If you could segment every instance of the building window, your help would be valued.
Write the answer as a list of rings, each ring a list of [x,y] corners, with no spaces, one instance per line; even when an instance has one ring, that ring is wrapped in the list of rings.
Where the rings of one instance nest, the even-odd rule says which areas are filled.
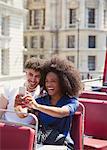
[[[37,10],[34,10],[34,24],[35,26],[39,26],[41,21],[41,13],[39,9],[35,9]]]
[[[6,17],[2,17],[1,20],[1,34],[5,36],[8,36],[9,34],[9,16],[4,16]]]
[[[8,75],[9,73],[9,50],[7,49],[2,49],[1,52],[1,74],[4,75]],[[7,64],[8,64],[8,65],[7,66]]]
[[[67,48],[75,48],[75,36],[73,35],[69,35],[67,38]]]
[[[67,56],[67,59],[73,63],[75,63],[75,57],[73,56]]]
[[[88,11],[88,23],[90,24],[94,24],[95,22],[95,9],[89,8]]]
[[[42,9],[42,25],[45,26],[45,9]]]
[[[41,26],[43,28],[44,28],[45,22],[45,9],[38,9],[34,10],[34,26],[38,27],[37,28]]]
[[[34,57],[37,58],[37,55],[30,55],[30,58]]]
[[[69,12],[70,16],[69,21],[70,24],[74,24],[76,21],[76,9],[70,9]]]
[[[37,36],[32,36],[31,39],[31,48],[37,48],[38,46],[38,41]]]
[[[104,10],[104,26],[106,29],[107,25],[107,10]]]
[[[88,67],[89,71],[94,71],[95,70],[96,58],[95,56],[88,56]]]
[[[107,48],[107,35],[106,37],[106,50]]]
[[[69,9],[69,23],[71,27],[72,25],[75,26],[76,20],[76,9]]]
[[[44,59],[44,55],[40,55],[39,57],[40,59]]]
[[[28,48],[28,41],[26,35],[24,38],[24,48]]]
[[[32,10],[29,10],[29,24],[31,27],[32,23]]]
[[[25,68],[24,70],[25,66],[24,68],[26,62],[28,58],[27,54],[26,56],[25,54],[23,57],[23,71],[25,71]]]
[[[96,48],[96,36],[89,36],[88,43],[88,47],[91,48]]]
[[[44,48],[44,36],[40,36],[40,48]]]
[[[95,27],[95,9],[93,8],[88,8],[88,27]]]

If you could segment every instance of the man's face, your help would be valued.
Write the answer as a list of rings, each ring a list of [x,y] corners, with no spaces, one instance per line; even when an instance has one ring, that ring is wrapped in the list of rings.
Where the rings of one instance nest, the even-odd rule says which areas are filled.
[[[32,69],[27,69],[25,70],[26,74],[26,79],[28,84],[28,88],[32,89],[36,88],[40,81],[40,78],[41,76],[39,71],[36,71]]]

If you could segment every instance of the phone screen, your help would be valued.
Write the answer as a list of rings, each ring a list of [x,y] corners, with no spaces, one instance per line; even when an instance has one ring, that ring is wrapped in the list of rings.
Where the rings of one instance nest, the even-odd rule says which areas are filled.
[[[26,89],[25,87],[19,87],[19,95],[25,95]]]

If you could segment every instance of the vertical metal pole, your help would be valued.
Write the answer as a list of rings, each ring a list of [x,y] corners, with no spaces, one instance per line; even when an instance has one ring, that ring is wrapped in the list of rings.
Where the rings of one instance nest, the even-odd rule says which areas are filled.
[[[55,30],[56,44],[56,48],[55,46],[56,50],[55,48],[55,54],[58,54],[59,53],[59,49],[57,48],[59,48],[59,44],[58,33],[59,32],[58,27],[58,12],[59,2],[56,0],[56,6],[55,4],[56,10],[55,14],[56,12],[56,17],[55,15],[56,19],[56,23],[55,27],[56,25]]]
[[[78,19],[77,21],[78,23],[77,36],[77,67],[79,70],[79,33],[80,35],[79,23],[80,23]]]

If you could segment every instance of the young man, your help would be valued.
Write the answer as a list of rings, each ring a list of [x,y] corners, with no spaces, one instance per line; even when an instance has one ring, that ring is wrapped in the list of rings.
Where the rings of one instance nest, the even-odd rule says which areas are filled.
[[[24,87],[26,90],[26,92],[30,93],[34,98],[36,98],[40,95],[41,91],[40,83],[41,73],[42,64],[43,60],[32,57],[33,58],[31,58],[25,63],[25,67],[26,79],[24,83],[21,83],[21,85],[16,87],[12,87],[4,88],[4,90],[2,94],[1,92],[0,101],[0,108],[14,111],[15,109],[19,109],[20,112],[20,109],[24,109],[22,108],[16,108],[15,105],[15,99],[16,97],[19,93],[20,86],[23,90]],[[17,114],[8,112],[2,113],[4,112],[0,112],[0,117],[2,117],[6,120],[8,121],[12,121],[21,123],[30,124],[32,121],[32,117],[28,116],[20,118]]]

